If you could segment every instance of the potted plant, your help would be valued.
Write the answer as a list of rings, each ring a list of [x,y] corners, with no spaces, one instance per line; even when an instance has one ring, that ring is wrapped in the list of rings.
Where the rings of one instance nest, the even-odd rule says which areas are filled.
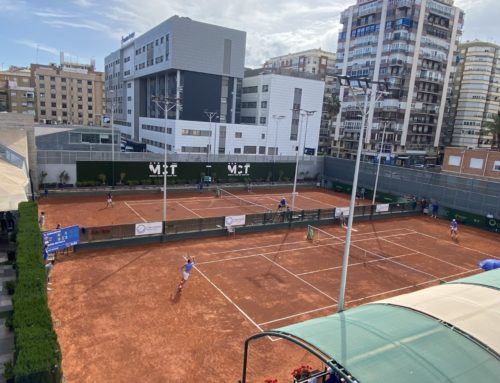
[[[126,178],[126,174],[125,172],[121,172],[120,175],[120,179],[119,184],[123,184],[124,182],[125,176]]]
[[[101,183],[101,185],[106,185],[106,182],[107,178],[105,174],[99,174],[97,177],[98,179]]]
[[[293,370],[291,375],[294,379],[294,382],[296,382],[306,378],[310,377],[312,370],[312,368],[308,365],[303,365]]]
[[[69,181],[70,177],[68,173],[64,170],[59,174],[59,176],[60,186],[63,187]]]

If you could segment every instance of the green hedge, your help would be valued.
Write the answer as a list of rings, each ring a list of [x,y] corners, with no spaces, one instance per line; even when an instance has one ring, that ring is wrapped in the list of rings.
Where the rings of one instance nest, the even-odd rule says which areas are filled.
[[[45,383],[58,383],[62,381],[61,355],[48,306],[45,269],[42,254],[42,244],[41,235],[37,221],[38,212],[36,203],[29,202],[19,204],[19,216],[17,238],[17,258],[16,262],[17,282],[16,288],[13,298],[13,306],[14,310],[13,321],[15,337],[15,357],[14,374],[16,383],[26,383],[30,382]]]

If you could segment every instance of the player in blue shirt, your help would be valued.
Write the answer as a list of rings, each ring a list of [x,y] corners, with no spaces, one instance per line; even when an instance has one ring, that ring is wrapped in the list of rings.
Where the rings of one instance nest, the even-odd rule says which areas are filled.
[[[452,219],[450,226],[450,235],[451,237],[456,239],[458,235],[458,224],[456,220],[457,219]]]
[[[278,206],[278,210],[285,209],[286,207],[286,201],[285,197],[282,197],[280,201]]]
[[[188,279],[191,271],[195,263],[195,259],[193,256],[193,259],[188,258],[188,259],[184,265],[182,266],[181,270],[183,270],[183,276],[178,287],[178,291],[181,291],[184,285]]]

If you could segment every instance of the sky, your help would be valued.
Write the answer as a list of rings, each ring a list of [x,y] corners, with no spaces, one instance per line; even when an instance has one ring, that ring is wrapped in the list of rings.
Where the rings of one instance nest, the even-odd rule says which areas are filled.
[[[0,69],[8,69],[9,65],[27,66],[31,63],[59,63],[59,52],[64,50],[66,59],[84,64],[95,58],[98,71],[103,69],[105,56],[120,47],[121,36],[134,32],[138,35],[150,29],[173,15],[186,16],[194,20],[246,31],[247,35],[246,66],[259,68],[268,58],[293,52],[315,48],[332,51],[336,50],[338,32],[340,28],[340,12],[348,6],[355,4],[355,0],[195,0],[0,0]],[[500,43],[500,8],[497,0],[456,0],[454,4],[466,11],[462,42],[476,39]]]

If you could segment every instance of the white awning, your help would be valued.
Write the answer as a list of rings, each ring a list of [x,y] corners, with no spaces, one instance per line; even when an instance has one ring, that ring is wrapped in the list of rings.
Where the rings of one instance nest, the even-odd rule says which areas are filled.
[[[2,180],[0,183],[0,211],[8,211],[17,210],[19,202],[27,201],[26,191],[29,181],[23,170],[5,161],[0,159],[0,173],[2,176]]]

